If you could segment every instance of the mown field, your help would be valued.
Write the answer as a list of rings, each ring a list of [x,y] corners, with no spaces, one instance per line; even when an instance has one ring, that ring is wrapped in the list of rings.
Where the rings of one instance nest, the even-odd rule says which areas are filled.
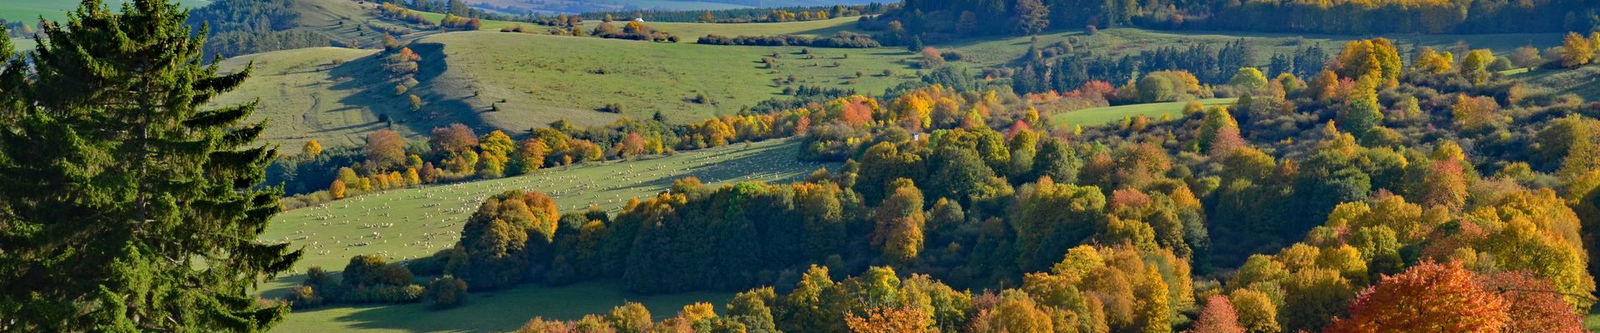
[[[306,140],[315,139],[325,146],[348,146],[362,143],[367,133],[387,126],[377,120],[381,111],[388,110],[382,100],[362,98],[364,90],[383,81],[381,77],[375,77],[354,69],[363,65],[352,61],[374,54],[378,51],[327,47],[278,51],[231,58],[220,64],[227,71],[239,70],[253,62],[253,75],[234,91],[219,97],[213,104],[230,105],[259,100],[260,106],[251,119],[268,121],[263,140],[279,145],[282,153],[297,154]],[[404,108],[397,101],[393,109]]]
[[[492,32],[456,32],[425,37],[412,47],[424,57],[423,83],[413,90],[439,107],[461,110],[498,110],[478,113],[486,125],[502,128],[523,129],[537,127],[562,119],[589,125],[607,124],[620,116],[647,118],[660,111],[673,123],[697,122],[714,116],[736,114],[741,108],[782,95],[785,87],[816,86],[853,89],[864,94],[877,94],[915,73],[906,61],[911,54],[901,49],[812,49],[814,59],[805,59],[800,47],[722,46]],[[621,115],[597,111],[612,102],[623,107]],[[776,67],[768,69],[761,59],[777,54]],[[435,67],[426,60],[432,58],[443,62]],[[443,69],[436,78],[427,72]],[[691,101],[703,94],[705,102]],[[775,83],[793,77],[793,83]],[[881,76],[886,69],[896,74]]]
[[[1069,128],[1074,125],[1091,126],[1115,123],[1132,116],[1143,115],[1157,120],[1164,115],[1170,115],[1175,119],[1182,116],[1182,110],[1190,101],[1174,102],[1137,104],[1091,108],[1061,113],[1051,116],[1051,121],[1054,126]],[[1214,98],[1198,100],[1204,105],[1210,106],[1231,104],[1236,98]]]
[[[500,332],[514,330],[533,317],[575,320],[586,314],[607,313],[611,308],[631,301],[643,304],[657,320],[673,316],[685,305],[700,302],[712,303],[720,313],[732,297],[731,293],[703,292],[642,296],[623,293],[620,286],[612,282],[584,282],[567,286],[555,287],[527,285],[486,293],[472,293],[464,305],[448,310],[432,310],[421,304],[379,305],[329,307],[291,312],[286,320],[274,328],[274,332]]]

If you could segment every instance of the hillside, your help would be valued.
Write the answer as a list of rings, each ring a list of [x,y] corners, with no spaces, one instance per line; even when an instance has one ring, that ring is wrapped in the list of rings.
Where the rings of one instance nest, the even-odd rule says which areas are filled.
[[[426,256],[454,244],[462,221],[475,210],[484,197],[514,189],[533,190],[551,194],[563,212],[579,212],[594,204],[606,210],[618,210],[631,198],[646,198],[667,188],[674,180],[692,176],[711,184],[722,184],[746,180],[778,183],[797,180],[828,164],[798,161],[794,158],[797,145],[789,141],[776,140],[746,145],[742,144],[625,162],[599,163],[544,169],[530,175],[492,180],[397,190],[336,201],[317,207],[287,211],[275,217],[273,223],[262,236],[263,240],[284,241],[306,246],[306,256],[295,265],[298,272],[317,265],[337,272],[353,256],[359,254],[379,254],[396,260]],[[370,237],[375,231],[381,233],[382,239]],[[286,285],[268,285],[269,291]]]
[[[363,141],[366,134],[384,126],[378,121],[379,115],[391,109],[398,110],[405,106],[389,106],[383,100],[365,97],[364,90],[381,83],[381,79],[361,75],[373,60],[362,58],[374,54],[378,51],[326,47],[278,51],[231,58],[220,64],[225,71],[241,70],[247,64],[254,63],[253,74],[240,88],[217,99],[215,105],[232,105],[259,100],[260,104],[252,120],[267,120],[267,128],[262,139],[280,146],[282,153],[297,154],[306,140],[314,139],[331,146],[355,145]]]
[[[466,3],[475,7],[508,12],[531,12],[537,14],[572,14],[588,12],[630,10],[714,10],[748,8],[786,7],[803,6],[822,6],[840,4],[865,4],[860,0],[467,0]]]
[[[491,32],[458,32],[429,36],[418,41],[414,47],[424,59],[422,83],[416,88],[432,107],[457,113],[477,110],[485,125],[507,129],[527,129],[563,119],[589,125],[608,123],[620,116],[646,118],[659,111],[671,122],[686,123],[738,112],[742,107],[782,95],[784,88],[813,85],[852,89],[864,93],[878,93],[901,80],[913,70],[899,62],[910,54],[897,49],[814,49],[815,59],[804,59],[799,47],[708,46],[685,43],[655,43],[606,39]],[[595,111],[610,103],[621,104],[623,111],[620,115]],[[779,54],[776,68],[766,69],[761,58]],[[901,74],[888,77],[880,76],[885,69]],[[702,95],[710,99],[704,103],[689,101]],[[794,83],[774,83],[794,76]],[[499,109],[495,112],[483,112],[492,106]]]

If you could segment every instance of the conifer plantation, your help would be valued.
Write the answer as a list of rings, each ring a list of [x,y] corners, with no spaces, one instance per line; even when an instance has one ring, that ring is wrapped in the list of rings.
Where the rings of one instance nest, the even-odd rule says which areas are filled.
[[[50,0],[0,0],[0,234],[0,332],[695,332],[699,333],[1582,332],[1600,329],[1600,120],[1600,3],[1594,0],[1502,1],[1254,1],[912,0],[871,4],[853,0],[538,0],[84,0],[68,11]],[[15,21],[21,7],[65,20]]]

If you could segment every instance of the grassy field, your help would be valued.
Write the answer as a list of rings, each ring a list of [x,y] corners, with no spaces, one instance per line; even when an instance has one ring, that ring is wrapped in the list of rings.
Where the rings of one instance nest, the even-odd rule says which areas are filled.
[[[396,260],[426,256],[456,243],[463,223],[485,197],[513,189],[534,190],[553,195],[562,212],[581,211],[592,204],[615,212],[632,197],[648,197],[665,189],[675,180],[692,175],[714,185],[742,181],[793,182],[828,164],[803,162],[794,159],[797,143],[779,139],[763,142],[733,145],[635,161],[587,164],[541,170],[533,174],[511,178],[389,191],[332,202],[321,206],[287,211],[277,216],[261,238],[270,241],[286,241],[303,247],[306,256],[294,267],[297,273],[315,265],[338,271],[356,254],[377,254]],[[322,331],[362,329],[427,331],[465,329],[476,331],[512,329],[535,315],[573,320],[583,313],[603,312],[627,299],[645,302],[655,314],[669,316],[680,306],[695,301],[708,301],[720,307],[731,295],[719,293],[695,293],[633,298],[609,283],[592,283],[558,288],[523,286],[508,291],[474,294],[471,306],[443,312],[427,311],[419,305],[341,307],[294,313],[278,330],[286,332]],[[287,289],[305,278],[300,273],[263,284],[262,293],[270,297],[281,297]],[[364,246],[351,246],[359,242],[371,243]]]
[[[1512,78],[1520,79],[1535,86],[1545,88],[1559,94],[1575,94],[1583,97],[1587,100],[1593,100],[1600,99],[1600,65],[1590,65],[1572,69],[1543,69],[1523,72],[1512,75]]]
[[[778,182],[796,180],[827,164],[803,162],[794,159],[797,144],[781,140],[771,140],[765,142],[734,145],[636,161],[586,164],[541,170],[533,174],[510,178],[388,191],[336,201],[320,206],[287,211],[275,217],[261,239],[288,242],[305,247],[306,255],[297,265],[297,272],[315,266],[339,270],[356,254],[378,254],[397,260],[425,256],[455,244],[464,221],[486,197],[512,189],[535,190],[551,195],[564,213],[582,211],[592,204],[615,212],[631,198],[651,196],[668,187],[674,180],[693,175],[708,183],[726,183],[747,180]],[[360,242],[371,243],[364,246],[351,246]],[[372,238],[375,233],[383,238]]]
[[[1142,115],[1158,120],[1162,115],[1171,115],[1174,119],[1181,117],[1183,108],[1187,105],[1189,101],[1175,102],[1138,104],[1093,108],[1067,112],[1052,116],[1052,123],[1057,127],[1078,125],[1085,126],[1090,126],[1106,124],[1117,122],[1127,117]],[[1209,106],[1230,104],[1236,99],[1230,98],[1199,99],[1202,104]]]
[[[1093,36],[1077,30],[1049,33],[1038,36],[1040,45],[1046,45],[1071,38],[1082,40],[1094,53],[1125,55],[1160,47],[1175,46],[1180,48],[1203,43],[1212,43],[1219,47],[1224,43],[1243,39],[1259,48],[1261,65],[1266,65],[1273,52],[1291,52],[1299,48],[1319,44],[1331,55],[1336,55],[1347,41],[1378,36],[1275,34],[1239,32],[1180,32],[1127,28],[1103,29]],[[1531,34],[1422,35],[1410,34],[1381,36],[1395,40],[1401,54],[1409,54],[1415,45],[1446,49],[1462,43],[1473,48],[1489,48],[1502,55],[1520,46],[1533,45],[1543,48],[1560,44],[1562,35],[1553,33]],[[967,55],[967,60],[982,66],[990,66],[1015,60],[1029,48],[1030,37],[1010,37],[1012,38],[963,40],[935,46],[960,51]]]
[[[297,153],[306,140],[315,139],[327,146],[346,146],[362,143],[366,134],[386,126],[378,121],[378,114],[385,110],[405,108],[397,103],[391,108],[385,108],[382,100],[362,98],[364,89],[382,82],[380,78],[354,74],[361,72],[354,68],[366,65],[356,60],[378,52],[374,50],[335,48],[328,47],[279,51],[231,58],[220,64],[226,71],[238,70],[253,62],[253,74],[240,88],[217,99],[214,104],[230,105],[259,100],[261,104],[252,119],[269,121],[263,139],[278,145],[284,153]],[[342,65],[335,65],[335,61],[344,61]]]
[[[37,20],[42,17],[48,20],[59,22],[64,22],[67,18],[67,13],[77,8],[81,1],[76,0],[5,0],[0,2],[0,18],[9,21],[21,21],[37,27]],[[179,3],[191,8],[202,6],[210,2],[206,0],[175,0]],[[116,0],[108,0],[104,2],[113,8],[120,8],[122,1]]]
[[[650,27],[676,35],[685,43],[692,43],[699,37],[711,34],[729,36],[782,35],[831,36],[840,31],[850,31],[859,17],[852,16],[823,20],[796,22],[764,23],[740,23],[734,24],[671,22],[646,22]],[[548,31],[550,27],[524,22],[489,20],[483,20],[481,30],[498,31],[504,28],[521,26],[525,29],[542,34]],[[418,12],[431,21],[440,21],[445,15],[440,13]],[[602,22],[595,20],[587,20],[581,26],[590,31]],[[625,22],[614,22],[611,24],[619,26]]]
[[[782,95],[783,88],[814,85],[854,89],[864,94],[876,94],[908,77],[913,71],[904,61],[911,55],[900,49],[812,49],[816,59],[804,59],[799,47],[721,46],[491,32],[455,32],[424,37],[412,48],[425,57],[422,84],[414,89],[436,107],[455,113],[488,110],[493,106],[500,111],[478,113],[487,126],[512,129],[534,128],[561,119],[589,125],[609,123],[620,115],[595,111],[611,102],[623,106],[623,116],[646,118],[659,111],[675,123],[697,122],[713,116],[735,114],[743,107]],[[761,59],[779,53],[776,68],[766,69]],[[773,81],[792,77],[796,80],[792,85],[779,85]],[[710,102],[697,104],[689,99],[704,94]],[[895,71],[898,75],[880,76],[885,69]],[[426,59],[441,59],[442,64],[430,65]],[[428,72],[442,68],[443,72],[435,77]]]
[[[727,36],[784,35],[830,36],[840,31],[852,30],[859,17],[841,17],[825,20],[794,22],[768,23],[750,23],[728,24],[705,23],[657,22],[646,22],[650,27],[671,33],[679,37],[685,42],[691,43],[702,36],[714,34]],[[586,26],[591,29],[599,22],[586,22]]]
[[[290,313],[284,322],[273,328],[277,332],[484,332],[514,330],[530,319],[537,316],[549,319],[575,320],[586,314],[609,312],[611,308],[629,301],[642,303],[657,320],[673,316],[685,305],[697,302],[709,302],[720,312],[732,297],[730,293],[702,292],[644,296],[627,294],[620,291],[621,287],[611,282],[586,282],[567,286],[557,287],[525,285],[489,293],[475,293],[470,295],[466,304],[457,308],[439,311],[431,310],[419,304],[328,307]]]

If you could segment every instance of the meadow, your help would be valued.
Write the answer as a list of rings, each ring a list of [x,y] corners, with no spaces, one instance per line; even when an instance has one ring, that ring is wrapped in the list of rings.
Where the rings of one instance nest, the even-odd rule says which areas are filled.
[[[1512,74],[1512,77],[1527,82],[1536,87],[1547,89],[1558,94],[1575,94],[1589,100],[1600,98],[1600,67],[1594,66],[1585,66],[1579,68],[1558,70],[1546,69],[1535,70]]]
[[[453,107],[456,114],[468,110],[495,110],[477,113],[488,126],[523,130],[563,119],[585,125],[603,125],[625,115],[639,120],[660,112],[672,123],[691,123],[717,116],[737,114],[742,108],[783,95],[784,89],[811,86],[853,89],[862,94],[876,94],[908,78],[914,71],[906,60],[912,55],[902,49],[810,49],[814,55],[803,55],[801,47],[722,46],[493,32],[453,32],[425,37],[412,47],[425,58],[421,85],[412,90],[440,108]],[[601,107],[614,103],[622,106],[622,114],[599,112]],[[774,68],[766,68],[761,59],[777,55]],[[442,68],[429,64],[427,59],[440,59]],[[433,70],[443,70],[436,78],[428,73]],[[883,76],[885,69],[896,74]]]
[[[580,212],[592,205],[614,212],[620,209],[632,198],[646,198],[666,189],[674,180],[694,176],[706,183],[724,184],[741,181],[789,182],[800,179],[829,164],[799,161],[795,159],[797,144],[786,140],[771,140],[763,142],[732,145],[631,161],[585,163],[564,167],[543,169],[528,175],[499,179],[394,190],[347,198],[317,206],[287,211],[276,216],[260,239],[304,246],[305,256],[296,265],[296,272],[318,266],[331,270],[341,270],[351,257],[358,254],[382,255],[394,260],[423,257],[454,245],[464,222],[486,197],[514,189],[540,191],[553,197],[562,212]],[[268,285],[269,292],[290,286],[291,278]]]
[[[852,16],[822,20],[791,22],[763,23],[745,23],[729,24],[707,23],[663,22],[646,22],[650,27],[671,33],[681,38],[685,42],[692,42],[703,36],[713,34],[728,36],[789,35],[814,36],[831,36],[840,31],[851,31],[860,17]],[[591,29],[599,23],[598,21],[585,22],[585,26]]]
[[[37,26],[37,22],[41,17],[48,20],[59,22],[64,22],[67,18],[67,13],[77,8],[79,1],[61,0],[5,0],[0,2],[0,18],[9,21],[20,21]],[[176,2],[190,8],[202,6],[210,2],[206,0],[177,0]],[[120,8],[122,1],[116,0],[110,0],[104,2],[112,8]]]
[[[1118,122],[1128,117],[1142,115],[1154,119],[1158,119],[1165,115],[1176,119],[1182,117],[1182,111],[1189,101],[1179,101],[1175,102],[1136,104],[1092,108],[1066,112],[1061,113],[1051,116],[1052,125],[1059,128],[1069,128],[1074,125],[1089,126],[1103,125]],[[1197,100],[1205,106],[1228,105],[1235,101],[1235,98],[1214,98]]]
[[[280,146],[280,151],[286,154],[297,154],[306,140],[314,139],[326,146],[349,146],[362,144],[367,133],[384,127],[373,108],[384,110],[378,100],[360,100],[361,93],[366,87],[382,82],[381,77],[349,75],[349,70],[335,70],[351,61],[374,54],[378,50],[369,50],[326,47],[279,51],[235,57],[224,61],[220,66],[226,71],[240,70],[253,63],[253,74],[237,90],[221,96],[215,101],[214,105],[232,105],[256,101],[261,103],[251,120],[268,122],[262,139]]]
[[[379,255],[394,260],[423,257],[457,243],[463,223],[486,197],[513,189],[538,191],[552,195],[562,212],[580,212],[593,205],[615,213],[632,198],[646,198],[666,189],[674,181],[691,175],[709,184],[728,184],[741,181],[790,182],[804,178],[817,169],[834,165],[795,160],[797,143],[786,140],[771,140],[763,142],[740,144],[629,161],[584,164],[540,170],[532,174],[500,179],[393,190],[349,198],[313,207],[287,211],[277,215],[262,236],[262,240],[292,243],[306,252],[288,276],[263,284],[261,290],[267,297],[282,297],[287,289],[303,279],[306,268],[317,267],[340,271],[352,256],[360,254]],[[709,292],[645,296],[628,295],[609,282],[599,282],[560,287],[526,285],[491,293],[474,293],[468,306],[446,311],[431,311],[418,304],[332,307],[295,312],[277,329],[282,332],[341,330],[408,331],[464,330],[479,331],[512,329],[534,316],[574,320],[583,313],[603,312],[628,300],[643,302],[657,316],[671,316],[683,305],[698,301],[712,302],[720,308],[732,295]]]
[[[492,332],[514,330],[535,316],[548,319],[575,320],[586,314],[609,312],[611,308],[629,302],[638,302],[645,306],[657,320],[673,316],[685,305],[700,302],[712,303],[720,313],[732,297],[732,293],[712,292],[697,292],[642,296],[623,293],[620,286],[613,282],[584,282],[571,285],[555,287],[528,284],[487,293],[472,293],[465,304],[459,307],[445,310],[430,310],[423,304],[406,304],[328,307],[291,312],[286,319],[272,330],[279,332]]]

